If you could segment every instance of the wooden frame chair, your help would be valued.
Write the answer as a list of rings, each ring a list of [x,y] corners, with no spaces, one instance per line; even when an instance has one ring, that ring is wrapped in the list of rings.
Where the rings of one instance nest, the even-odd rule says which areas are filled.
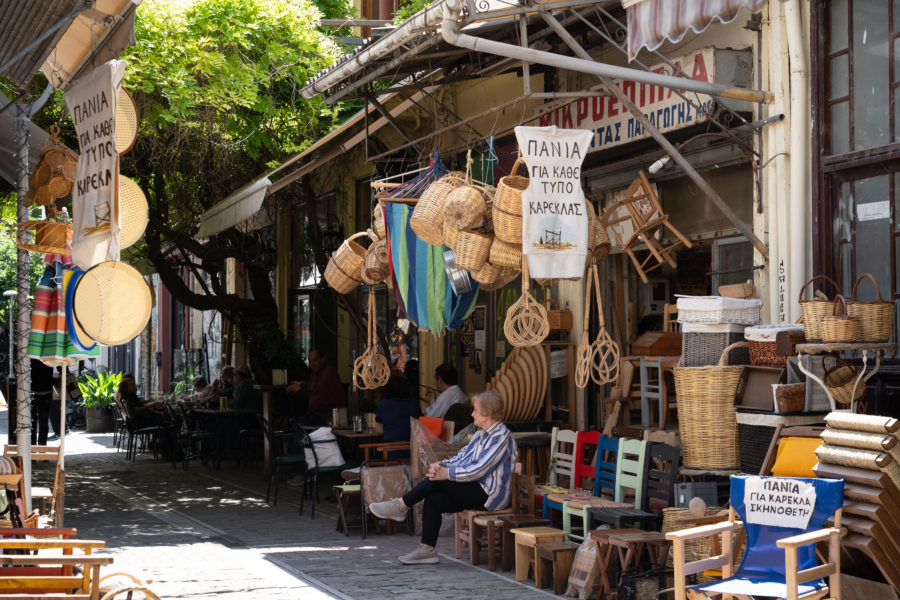
[[[793,478],[798,482],[811,485],[815,491],[816,499],[806,527],[768,525],[747,521],[747,481],[757,477],[732,476],[729,517],[725,522],[667,533],[666,538],[673,542],[675,578],[675,600],[685,600],[689,590],[693,598],[706,598],[712,595],[747,597],[777,597],[789,600],[820,598],[829,594],[838,600],[840,596],[840,531],[843,499],[844,480]],[[722,554],[701,560],[685,562],[685,541],[721,534]],[[731,541],[738,516],[744,524],[748,540],[744,558],[736,571],[732,572],[734,546]],[[723,580],[691,586],[686,586],[686,577],[713,567],[721,567]],[[815,543],[828,542],[828,562],[819,566],[816,558]],[[833,516],[834,527],[825,527],[826,521]]]
[[[100,590],[100,566],[113,564],[113,557],[93,555],[92,550],[105,548],[105,542],[98,540],[64,539],[0,539],[0,551],[26,551],[25,555],[0,554],[0,563],[3,567],[4,576],[0,580],[0,595],[8,592],[24,594],[20,597],[42,597],[48,594],[60,595],[66,598],[77,598],[87,600],[98,600]],[[73,572],[74,565],[82,568],[80,573]],[[43,553],[44,549],[54,554]]]
[[[674,268],[678,265],[672,255],[675,248],[682,244],[689,249],[694,245],[677,229],[670,223],[644,171],[641,170],[626,192],[623,199],[606,208],[600,222],[614,235],[617,244],[627,253],[644,284],[649,281],[646,273],[666,263]],[[655,236],[663,228],[667,229],[678,239],[667,247]],[[619,229],[615,225],[628,222],[634,232],[627,240],[623,239]],[[644,260],[639,260],[633,250],[643,244],[649,250],[649,254]]]

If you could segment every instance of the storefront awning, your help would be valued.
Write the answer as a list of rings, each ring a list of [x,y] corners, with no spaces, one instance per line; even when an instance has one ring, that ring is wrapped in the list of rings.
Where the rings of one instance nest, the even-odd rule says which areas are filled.
[[[628,30],[627,39],[628,60],[633,60],[643,47],[651,51],[658,49],[666,40],[676,43],[680,42],[689,30],[699,34],[715,21],[728,24],[735,19],[742,8],[747,8],[753,12],[759,12],[765,4],[767,0],[623,0],[623,5],[626,9]]]
[[[259,211],[265,198],[266,192],[271,182],[266,176],[239,189],[204,213],[201,217],[197,238],[206,238],[238,224],[252,217]]]

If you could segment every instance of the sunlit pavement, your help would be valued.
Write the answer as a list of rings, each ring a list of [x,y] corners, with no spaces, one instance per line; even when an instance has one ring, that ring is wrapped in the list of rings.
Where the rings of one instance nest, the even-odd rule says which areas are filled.
[[[551,593],[512,580],[512,573],[493,572],[454,559],[452,537],[439,539],[440,565],[402,566],[395,557],[410,550],[419,540],[403,532],[391,536],[375,533],[362,540],[359,529],[352,529],[349,538],[336,530],[337,505],[329,500],[332,480],[321,481],[315,519],[310,519],[308,499],[303,514],[298,516],[300,489],[281,484],[277,507],[265,503],[265,479],[260,462],[251,467],[226,459],[219,470],[191,461],[188,470],[153,458],[152,453],[141,453],[133,463],[114,447],[112,434],[89,434],[76,430],[65,436],[66,486],[65,526],[78,528],[79,538],[104,539],[116,563],[104,572],[127,572],[153,581],[151,588],[163,598],[306,599],[332,598],[355,599],[489,598],[498,600],[553,597]],[[52,484],[52,471],[35,462],[34,484]],[[6,441],[6,408],[0,410],[0,436]]]

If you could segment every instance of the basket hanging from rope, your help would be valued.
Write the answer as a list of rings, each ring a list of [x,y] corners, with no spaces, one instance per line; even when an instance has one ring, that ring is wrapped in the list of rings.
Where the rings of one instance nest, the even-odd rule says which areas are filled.
[[[494,230],[496,237],[511,244],[522,244],[522,192],[529,186],[529,178],[521,176],[516,174],[519,166],[526,163],[520,158],[515,161],[509,175],[501,178],[497,185],[492,204],[492,215]]]
[[[49,254],[71,255],[71,242],[73,231],[71,223],[59,220],[58,217],[42,221],[29,221],[17,223],[10,231],[10,235],[17,248],[28,251]]]
[[[504,325],[504,332],[507,339],[513,346],[531,346],[540,344],[548,336],[550,328],[546,308],[535,300],[529,291],[530,283],[528,272],[527,256],[523,256],[522,271],[522,294],[516,302],[508,308]]]
[[[30,206],[35,202],[45,207],[52,218],[59,214],[56,201],[69,195],[76,175],[77,157],[63,145],[59,138],[59,127],[54,124],[50,130],[50,136],[44,143],[41,154],[30,180],[30,186],[23,199],[23,205]]]
[[[460,172],[451,172],[429,186],[416,204],[415,208],[409,222],[412,229],[419,238],[431,245],[441,245],[443,241],[444,210],[447,197],[455,189],[465,182],[465,175]]]
[[[390,376],[390,366],[387,360],[378,350],[376,336],[377,320],[374,290],[370,288],[368,300],[368,326],[367,347],[361,356],[355,360],[353,370],[353,379],[355,387],[365,390],[373,390],[385,386]]]
[[[361,271],[366,255],[367,250],[353,240],[368,234],[364,232],[359,232],[346,239],[342,244],[332,255],[325,269],[324,276],[328,284],[338,293],[347,294],[361,283]]]

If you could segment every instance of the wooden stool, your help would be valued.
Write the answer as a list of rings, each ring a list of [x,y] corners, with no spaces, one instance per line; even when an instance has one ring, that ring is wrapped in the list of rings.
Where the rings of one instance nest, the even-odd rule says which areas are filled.
[[[580,545],[569,542],[559,543],[543,544],[538,545],[538,561],[540,565],[541,579],[536,581],[537,586],[541,588],[550,587],[552,578],[552,583],[555,594],[559,595],[565,592],[575,555]]]
[[[350,524],[347,520],[347,514],[351,514],[350,505],[354,498],[361,498],[360,484],[355,484],[346,483],[342,485],[334,485],[333,488],[337,502],[339,512],[337,522],[336,529],[343,532],[348,537]],[[352,525],[356,526],[357,522]],[[352,512],[358,512],[358,508],[357,510]],[[358,523],[360,527],[362,523]]]
[[[516,515],[505,515],[498,517],[501,524],[501,569],[505,571],[513,570],[515,564],[515,540],[511,530],[518,528],[545,526],[549,524],[548,520],[531,515],[518,514]]]
[[[541,566],[538,557],[538,546],[542,544],[564,542],[567,534],[561,530],[548,527],[528,527],[514,529],[510,532],[515,536],[515,545],[516,581],[520,582],[528,579],[529,568],[533,562],[536,585],[541,579]]]
[[[593,530],[589,532],[590,538],[596,545],[596,555],[599,569],[598,576],[599,583],[594,586],[598,598],[609,597],[615,594],[617,589],[609,579],[613,569],[613,561],[616,556],[616,547],[609,543],[609,537],[614,534],[635,533],[642,533],[641,530],[632,528],[618,530],[606,529]]]
[[[495,518],[501,515],[509,514],[509,511],[487,511],[465,510],[455,513],[454,517],[455,555],[457,559],[462,558],[462,547],[464,543],[468,544],[471,565],[478,565],[480,561],[480,551],[483,541],[482,534],[486,533],[489,558],[489,563],[492,567],[491,571],[496,569],[495,555],[497,546],[496,539],[499,530]]]
[[[664,533],[643,531],[625,533],[620,532],[608,535],[609,552],[616,550],[618,555],[620,567],[620,573],[626,573],[630,569],[639,565],[642,555],[646,551],[651,567],[659,566],[664,563],[666,547],[668,543]],[[616,581],[617,589],[620,582]]]
[[[588,528],[594,530],[596,523],[603,523],[608,524],[614,529],[621,529],[625,527],[632,527],[647,531],[658,531],[659,517],[652,513],[632,508],[595,508],[589,508],[589,521]]]

